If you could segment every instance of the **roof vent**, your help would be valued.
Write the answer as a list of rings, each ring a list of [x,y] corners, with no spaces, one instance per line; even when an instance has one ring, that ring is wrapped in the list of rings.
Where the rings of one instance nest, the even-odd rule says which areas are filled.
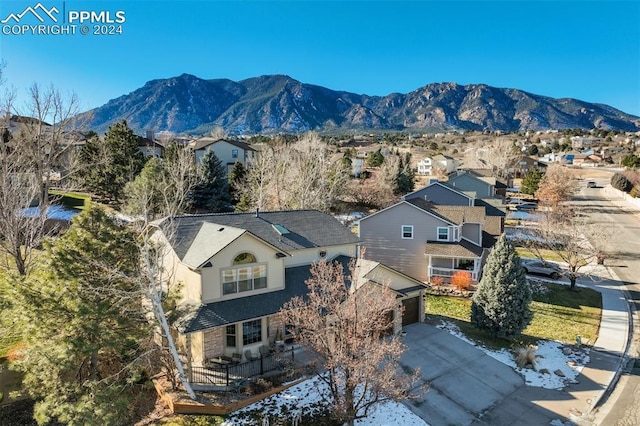
[[[280,224],[272,224],[272,227],[278,234],[282,236],[282,235],[289,234],[289,230],[287,228]]]
[[[222,227],[218,229],[218,232],[221,232],[226,228]]]

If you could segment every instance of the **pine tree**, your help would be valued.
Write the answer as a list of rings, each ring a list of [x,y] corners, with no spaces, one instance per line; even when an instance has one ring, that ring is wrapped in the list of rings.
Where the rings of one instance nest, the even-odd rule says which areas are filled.
[[[531,293],[520,259],[513,246],[503,233],[488,257],[478,289],[473,297],[471,316],[471,322],[479,329],[484,330],[494,337],[505,338],[511,338],[521,333],[531,321],[533,315],[529,305],[531,301]]]
[[[97,137],[90,139],[80,152],[80,160],[85,168],[79,171],[80,178],[86,190],[117,203],[123,198],[125,185],[136,177],[144,167],[144,158],[138,147],[138,138],[128,126],[125,120],[110,126],[102,143]]]
[[[231,200],[228,183],[225,174],[224,166],[212,150],[208,150],[202,158],[198,167],[199,181],[192,191],[192,208],[197,211],[218,212],[229,211]]]
[[[242,192],[241,190],[243,185],[244,185],[247,173],[247,170],[242,162],[236,161],[230,171],[227,177],[227,180],[230,192],[231,199],[233,204],[237,204],[240,200]]]
[[[530,170],[529,170],[522,180],[521,187],[521,192],[525,194],[533,195],[538,189],[540,183],[543,177],[542,171],[538,167],[534,167]]]
[[[136,283],[128,277],[137,271],[139,258],[135,238],[132,233],[109,218],[103,210],[91,207],[75,218],[71,227],[64,235],[52,243],[46,244],[45,267],[31,275],[15,299],[16,307],[14,314],[25,330],[25,348],[11,367],[23,371],[25,389],[37,400],[34,415],[39,424],[44,424],[54,419],[64,424],[75,425],[93,424],[112,425],[126,424],[130,405],[139,389],[131,385],[140,370],[141,342],[150,334]]]

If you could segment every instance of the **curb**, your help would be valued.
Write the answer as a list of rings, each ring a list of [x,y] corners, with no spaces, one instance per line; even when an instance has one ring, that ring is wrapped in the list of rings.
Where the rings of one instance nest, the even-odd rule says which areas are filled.
[[[618,290],[623,294],[626,302],[628,325],[628,329],[624,351],[619,358],[617,366],[612,379],[607,386],[593,402],[589,410],[586,414],[590,416],[594,415],[596,410],[600,408],[608,399],[619,380],[623,370],[628,363],[629,358],[628,355],[631,345],[632,340],[634,323],[633,318],[633,310],[629,292],[626,288]],[[605,266],[605,268],[611,277],[612,280],[622,283],[627,283],[620,279],[610,267]]]

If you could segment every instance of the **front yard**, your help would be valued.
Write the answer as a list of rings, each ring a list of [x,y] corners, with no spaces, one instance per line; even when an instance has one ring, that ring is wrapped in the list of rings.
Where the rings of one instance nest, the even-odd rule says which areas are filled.
[[[535,344],[539,339],[553,340],[568,343],[576,343],[576,337],[580,334],[583,344],[592,345],[597,337],[601,315],[602,302],[600,293],[590,289],[581,288],[579,292],[570,292],[566,286],[531,280],[538,291],[534,291],[533,300],[531,306],[534,316],[530,325],[524,331],[517,344]],[[471,299],[467,298],[447,296],[439,296],[427,294],[425,300],[425,310],[428,320],[434,321],[443,320],[454,322],[467,337],[488,347],[498,349],[508,347],[513,343],[502,339],[494,339],[477,329],[470,323]]]

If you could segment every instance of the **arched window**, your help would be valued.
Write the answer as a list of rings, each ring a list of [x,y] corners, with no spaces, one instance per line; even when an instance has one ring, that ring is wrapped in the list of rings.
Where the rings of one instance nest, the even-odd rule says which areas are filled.
[[[231,267],[222,269],[221,273],[222,283],[222,291],[224,295],[249,291],[267,288],[267,263],[258,264],[256,256],[248,252],[244,252],[237,255],[234,259]]]
[[[246,252],[244,252],[239,254],[235,257],[233,261],[233,265],[239,265],[244,264],[257,263],[257,260],[253,254]]]

